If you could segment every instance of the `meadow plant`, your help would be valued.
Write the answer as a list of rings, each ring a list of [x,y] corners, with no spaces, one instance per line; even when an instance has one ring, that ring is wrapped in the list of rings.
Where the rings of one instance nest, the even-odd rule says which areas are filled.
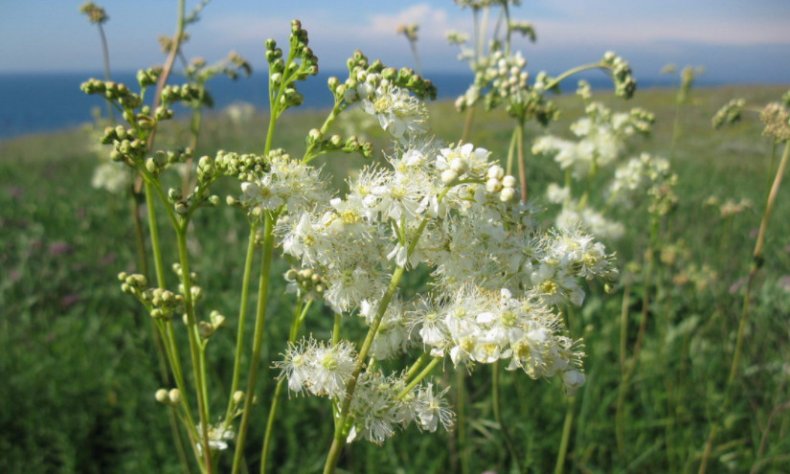
[[[780,187],[790,159],[790,90],[782,96],[780,101],[772,102],[764,106],[760,112],[760,119],[763,124],[763,135],[772,141],[772,158],[777,147],[782,147],[783,151],[766,198],[766,202],[755,241],[749,273],[746,281],[740,317],[729,371],[725,386],[723,400],[716,413],[712,416],[708,433],[698,471],[701,474],[705,474],[718,435],[723,426],[722,420],[726,415],[733,401],[733,393],[740,370],[742,354],[747,332],[752,301],[752,294],[757,274],[765,262],[764,252],[769,222],[773,213]],[[715,128],[739,120],[746,103],[741,99],[734,99],[716,113],[712,121]],[[758,466],[763,448],[759,449],[753,470]]]
[[[686,66],[679,71],[676,65],[672,64],[667,64],[661,71],[662,74],[675,75],[679,75],[679,81],[678,90],[675,99],[675,113],[673,121],[673,127],[670,151],[670,156],[674,156],[678,139],[680,138],[682,131],[681,119],[683,114],[682,107],[692,104],[691,92],[697,77],[704,73],[704,68],[700,66]]]
[[[699,261],[689,241],[673,236],[669,216],[678,206],[678,177],[668,159],[636,149],[634,137],[650,135],[655,116],[641,108],[620,112],[592,99],[590,85],[581,80],[577,92],[584,104],[583,115],[570,124],[571,138],[543,134],[526,147],[525,128],[533,120],[544,126],[558,119],[558,107],[548,96],[573,74],[599,68],[612,77],[616,96],[631,98],[637,86],[628,62],[613,53],[555,76],[528,73],[525,55],[514,48],[516,35],[535,42],[535,26],[511,17],[518,0],[456,0],[457,5],[472,12],[474,33],[448,33],[474,74],[474,81],[454,105],[467,114],[461,140],[446,142],[433,132],[426,101],[436,97],[436,87],[420,75],[416,24],[399,28],[411,46],[417,70],[392,68],[357,51],[347,61],[347,75],[327,79],[333,104],[324,120],[305,133],[299,149],[287,143],[284,113],[303,104],[302,82],[319,72],[306,30],[294,20],[285,48],[272,39],[264,43],[268,70],[268,121],[263,149],[249,154],[223,149],[199,156],[204,109],[214,104],[206,85],[216,76],[238,77],[252,72],[248,62],[234,53],[217,63],[185,58],[182,47],[208,0],[188,14],[180,0],[176,33],[160,40],[166,56],[165,65],[138,71],[136,87],[111,81],[104,28],[107,12],[90,2],[81,9],[100,30],[106,62],[105,77],[84,82],[82,90],[108,99],[108,127],[97,137],[108,160],[94,174],[93,185],[113,192],[132,190],[135,214],[145,205],[154,273],[148,276],[142,222],[138,224],[138,269],[119,273],[120,287],[148,313],[164,371],[150,392],[170,418],[175,450],[186,471],[236,473],[277,468],[278,432],[303,402],[322,409],[325,439],[299,439],[298,444],[326,449],[323,473],[335,472],[350,444],[383,445],[401,431],[449,432],[450,470],[471,473],[472,431],[491,439],[491,427],[501,436],[498,466],[520,472],[532,465],[533,438],[523,441],[523,424],[511,430],[503,413],[502,378],[555,379],[534,400],[557,399],[551,391],[561,387],[565,414],[553,471],[562,473],[568,458],[580,469],[600,461],[633,470],[653,452],[631,457],[639,442],[629,435],[646,427],[632,419],[638,405],[657,414],[663,435],[652,450],[665,449],[668,470],[706,468],[715,455],[723,465],[737,465],[718,438],[728,426],[738,377],[765,367],[742,368],[756,275],[763,264],[767,230],[790,154],[790,94],[760,110],[766,136],[783,152],[771,180],[748,275],[732,284],[729,294],[744,293],[723,395],[696,404],[673,388],[678,373],[708,363],[720,344],[703,336],[727,310],[718,302],[712,318],[698,308],[722,288],[721,269]],[[240,284],[215,288],[199,270],[203,244],[223,239],[210,224],[229,214],[237,216],[248,241],[212,245],[212,261],[234,252],[245,256]],[[505,158],[469,140],[477,106],[504,110],[513,127]],[[558,213],[545,213],[528,198],[526,152],[553,158],[564,178],[547,186],[546,198]],[[680,446],[677,417],[699,404],[715,405],[701,454]],[[788,406],[779,391],[753,451],[753,472],[773,462],[768,444],[771,429]],[[730,229],[735,217],[751,207],[750,201],[727,196],[706,201],[708,212]],[[674,155],[683,112],[699,69],[686,67],[681,71],[669,157]],[[715,128],[735,122],[752,109],[735,99],[712,118]],[[165,133],[179,103],[190,110],[189,133],[172,136]],[[620,255],[630,262],[618,273],[613,252],[605,247],[641,233],[647,237]],[[343,155],[360,155],[367,164],[348,169],[344,186],[329,172]],[[223,119],[237,126],[255,120],[255,106],[247,105],[226,108]],[[773,278],[758,297],[769,299],[787,290],[784,280]],[[612,429],[583,423],[597,404]],[[222,291],[239,296],[237,305],[221,307],[214,295]],[[645,387],[652,376],[666,387],[657,397]],[[618,375],[579,392],[592,378],[614,372]],[[171,73],[180,65],[186,82],[170,86]],[[491,382],[472,388],[481,370],[490,370]],[[605,431],[614,442],[590,441]],[[597,363],[585,370],[586,351]],[[619,373],[606,368],[619,357]],[[621,302],[606,295],[622,290]],[[492,403],[476,403],[484,392]]]
[[[405,24],[399,25],[396,31],[398,35],[403,35],[408,41],[415,63],[415,69],[418,74],[421,74],[421,63],[417,47],[419,26],[416,22],[409,24]]]
[[[506,172],[512,174],[515,160],[518,171],[521,199],[526,203],[528,190],[525,158],[524,130],[527,122],[533,119],[545,126],[557,117],[557,107],[545,96],[551,92],[558,92],[562,81],[576,74],[593,69],[599,69],[608,73],[613,80],[616,95],[627,99],[633,95],[636,89],[636,81],[628,62],[613,52],[606,52],[600,61],[575,67],[554,77],[542,71],[535,75],[530,84],[530,75],[526,69],[527,62],[521,51],[515,51],[513,47],[513,33],[520,35],[535,43],[537,36],[532,23],[514,20],[511,16],[511,6],[519,6],[521,1],[511,0],[478,1],[474,0],[455,0],[460,7],[472,9],[474,33],[469,46],[467,42],[468,36],[455,32],[448,33],[448,40],[461,48],[459,59],[468,62],[475,79],[465,93],[456,100],[456,109],[467,112],[462,140],[467,139],[472,126],[475,108],[481,101],[487,111],[502,107],[515,122],[508,153]],[[489,34],[489,21],[492,9],[498,17]]]
[[[284,276],[292,293],[293,315],[285,351],[273,364],[279,371],[261,449],[260,471],[265,471],[282,391],[327,399],[325,422],[335,424],[323,472],[334,472],[346,444],[360,439],[379,445],[410,424],[428,432],[452,428],[455,416],[444,396],[449,386],[432,372],[450,365],[464,371],[495,363],[534,379],[558,377],[570,395],[584,383],[584,342],[569,335],[562,311],[585,302],[584,281],[612,281],[618,274],[604,245],[578,228],[547,228],[539,225],[539,211],[527,204],[515,180],[487,150],[466,142],[444,143],[430,132],[424,100],[435,97],[435,87],[410,69],[393,69],[356,52],[348,61],[348,78],[327,80],[335,102],[324,123],[308,132],[301,158],[275,147],[278,121],[286,111],[303,103],[298,83],[318,73],[318,60],[309,46],[308,33],[297,20],[292,23],[287,52],[273,40],[266,41],[270,114],[264,149],[260,154],[223,151],[195,160],[194,179],[185,190],[173,185],[171,170],[190,165],[195,147],[189,143],[172,149],[157,149],[154,138],[162,123],[174,117],[173,106],[180,103],[197,109],[208,102],[204,82],[215,73],[248,69],[244,61],[232,56],[228,63],[210,67],[200,61],[189,64],[186,85],[165,84],[185,37],[184,26],[197,17],[186,14],[181,0],[177,33],[169,42],[166,66],[139,71],[137,90],[123,84],[92,79],[81,85],[84,92],[104,96],[127,123],[106,129],[101,140],[112,147],[111,159],[128,167],[144,182],[156,281],[138,273],[119,273],[122,291],[134,297],[150,315],[163,348],[173,385],[153,390],[155,398],[177,417],[200,472],[215,472],[230,463],[232,472],[246,471],[245,448],[258,391],[263,344],[273,344],[266,331],[269,292],[276,250],[293,266]],[[212,342],[232,318],[206,305],[206,290],[200,287],[187,234],[201,235],[197,215],[209,214],[224,203],[246,216],[249,234],[236,323],[237,333],[231,380],[213,380]],[[381,162],[365,166],[348,180],[348,191],[338,194],[314,160],[334,152],[374,155],[371,144],[357,137],[330,133],[337,118],[352,107],[364,110],[389,134],[393,143]],[[488,93],[492,101],[505,100],[522,123],[538,103],[520,81],[509,94]],[[251,348],[245,346],[254,261],[260,256]],[[318,305],[335,314],[330,335],[311,330]],[[171,257],[160,233],[156,215],[163,210],[171,229],[176,253]],[[406,293],[401,282],[417,269],[431,275],[420,287]],[[224,409],[217,412],[218,386],[226,386]],[[236,188],[223,200],[219,194],[223,181]],[[156,86],[153,105],[146,105],[144,95]],[[232,462],[222,452],[233,449]],[[165,272],[170,260],[173,274]]]
[[[592,101],[589,84],[581,80],[578,92],[585,104],[584,116],[571,124],[570,129],[577,140],[568,140],[552,135],[545,135],[536,139],[532,147],[532,154],[552,157],[564,173],[564,183],[551,183],[547,189],[547,201],[563,206],[554,224],[563,229],[582,228],[600,238],[612,241],[624,236],[623,224],[606,217],[605,212],[613,207],[632,209],[651,186],[660,186],[660,182],[666,179],[657,168],[667,168],[666,161],[646,155],[623,164],[619,163],[628,150],[628,141],[635,135],[649,135],[654,118],[653,114],[635,107],[628,112],[614,112],[599,102]],[[602,172],[611,174],[611,183],[602,198],[605,202],[604,212],[594,209],[589,191],[594,187]]]

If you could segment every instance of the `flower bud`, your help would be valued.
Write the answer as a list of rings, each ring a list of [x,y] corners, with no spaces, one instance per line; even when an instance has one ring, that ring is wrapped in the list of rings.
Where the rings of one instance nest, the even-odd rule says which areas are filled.
[[[500,180],[503,178],[504,174],[504,170],[501,166],[497,165],[493,165],[488,169],[487,176],[489,178],[497,178],[495,179]]]
[[[486,182],[486,190],[490,193],[499,192],[502,188],[502,186],[499,180],[495,178],[489,178]]]
[[[451,160],[450,165],[450,169],[451,169],[456,172],[456,173],[461,174],[466,171],[466,164],[463,159],[457,158],[455,158]]]
[[[512,200],[514,198],[515,194],[515,189],[511,187],[505,187],[507,188],[503,188],[500,194],[500,200],[503,202],[508,202]]]
[[[169,401],[168,392],[165,388],[159,388],[155,393],[155,397],[156,401],[162,403],[166,403]]]
[[[172,388],[168,393],[168,397],[170,401],[172,404],[176,404],[180,402],[181,398],[180,391],[176,388]]]
[[[444,170],[441,174],[441,179],[443,183],[448,184],[456,180],[458,176],[456,172],[451,169],[446,169],[448,170]]]

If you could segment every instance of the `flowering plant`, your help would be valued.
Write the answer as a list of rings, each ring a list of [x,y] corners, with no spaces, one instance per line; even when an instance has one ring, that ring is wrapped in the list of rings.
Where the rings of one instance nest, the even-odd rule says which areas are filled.
[[[452,428],[455,416],[443,396],[450,387],[430,374],[438,367],[470,371],[480,364],[505,365],[506,370],[522,370],[529,378],[560,377],[569,394],[584,383],[582,340],[569,336],[562,311],[584,302],[583,281],[610,280],[617,274],[606,248],[578,228],[546,229],[538,225],[538,211],[519,196],[515,180],[487,150],[466,142],[446,143],[431,135],[424,99],[435,97],[435,86],[409,69],[394,70],[357,52],[348,60],[348,77],[327,81],[335,102],[323,124],[306,134],[304,155],[297,158],[274,146],[278,120],[285,111],[302,103],[299,82],[318,72],[318,60],[310,48],[307,31],[294,20],[287,52],[268,39],[270,121],[262,154],[246,154],[224,151],[192,161],[194,146],[157,150],[155,139],[160,123],[173,118],[173,104],[184,103],[196,109],[208,100],[204,81],[215,73],[245,68],[246,63],[232,55],[229,63],[208,67],[201,61],[190,64],[187,85],[166,85],[169,67],[139,71],[139,93],[124,85],[92,78],[81,86],[86,93],[103,95],[127,123],[105,129],[101,142],[112,146],[111,159],[127,166],[143,183],[155,272],[155,283],[143,273],[120,273],[121,289],[138,300],[149,314],[174,386],[160,388],[154,396],[179,420],[201,472],[217,471],[223,451],[233,445],[232,473],[243,469],[243,454],[257,392],[262,347],[267,339],[265,324],[276,249],[294,266],[284,276],[295,298],[287,348],[273,366],[280,369],[261,451],[261,471],[265,470],[282,390],[325,398],[335,429],[323,472],[334,472],[344,445],[359,438],[379,444],[410,423],[425,431]],[[237,188],[224,201],[246,215],[249,234],[238,312],[235,355],[226,408],[218,417],[211,393],[209,346],[230,318],[204,306],[204,291],[191,264],[190,236],[197,231],[195,217],[223,204],[216,187],[230,179]],[[329,133],[337,118],[354,106],[375,117],[394,142],[383,162],[366,166],[348,180],[348,192],[338,194],[314,160],[333,151],[373,156],[372,145],[361,138]],[[251,281],[256,253],[261,255],[252,347],[245,381],[241,377]],[[165,272],[165,256],[158,228],[158,210],[163,210],[174,234],[178,260],[173,265],[177,284]],[[308,333],[315,302],[320,302],[335,314],[331,336],[324,338]],[[430,278],[414,292],[401,292],[401,282],[416,268],[429,270]],[[178,32],[168,45],[169,59],[178,54],[185,21],[182,2]],[[167,170],[181,170],[184,186],[170,187]],[[153,107],[142,100],[147,89],[157,85]],[[366,327],[365,336],[354,341],[354,325]],[[183,334],[188,346],[182,354]]]

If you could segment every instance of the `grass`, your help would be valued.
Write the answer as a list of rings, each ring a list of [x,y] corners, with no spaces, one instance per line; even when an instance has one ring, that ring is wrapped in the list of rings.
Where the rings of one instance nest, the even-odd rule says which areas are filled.
[[[565,472],[696,472],[711,419],[724,420],[712,457],[709,472],[781,472],[790,451],[790,417],[787,412],[790,347],[790,189],[782,188],[768,234],[765,265],[759,274],[741,369],[728,411],[720,412],[756,230],[773,173],[769,146],[756,116],[746,116],[742,124],[714,133],[709,117],[730,98],[742,95],[755,105],[778,99],[785,87],[727,87],[693,91],[695,103],[683,109],[682,133],[672,164],[679,176],[679,205],[661,229],[666,263],[659,265],[649,289],[656,297],[647,313],[645,339],[624,399],[624,443],[617,448],[615,410],[621,378],[619,357],[621,313],[627,322],[626,347],[631,356],[641,321],[643,282],[617,286],[611,295],[592,287],[583,311],[569,315],[572,332],[586,339],[588,382],[572,401],[563,396],[559,382],[533,381],[518,372],[502,376],[502,413],[521,457],[519,464],[531,473],[553,471],[567,412],[573,413]],[[0,348],[0,458],[5,472],[179,472],[163,407],[154,401],[153,392],[161,386],[147,316],[118,290],[117,272],[134,268],[135,252],[127,201],[89,187],[96,160],[85,132],[73,131],[0,141]],[[229,207],[199,214],[195,226],[201,229],[190,242],[196,257],[194,265],[207,296],[202,306],[235,315],[245,249],[246,229],[241,215]],[[411,428],[381,447],[356,442],[340,464],[351,472],[451,472],[458,469],[458,454],[451,436],[420,434]],[[319,400],[293,397],[282,404],[270,465],[280,472],[314,472],[320,470],[331,438],[332,424],[324,422],[328,407]],[[490,368],[481,366],[466,381],[471,472],[509,472],[510,462],[490,401]],[[668,153],[674,115],[673,90],[641,91],[629,104],[606,96],[603,100],[617,110],[638,105],[656,113],[657,123],[651,138],[636,142],[633,152]],[[212,155],[219,149],[255,152],[263,149],[265,117],[235,127],[217,115],[207,119],[199,152]],[[620,268],[640,260],[648,241],[648,216],[616,210],[628,231],[615,248]],[[472,141],[504,158],[511,130],[504,115],[478,113]],[[264,362],[249,435],[248,463],[255,466],[275,376]],[[290,300],[288,295],[270,301],[269,343],[262,348],[264,361],[276,360],[288,333]],[[278,145],[298,155],[306,131],[322,121],[320,112],[297,112],[282,119]],[[211,381],[229,384],[235,320],[233,316],[209,347],[209,359],[215,362]],[[447,102],[432,105],[433,127],[442,139],[457,141],[463,121]],[[527,166],[536,203],[549,182],[562,180],[553,160],[530,157]],[[703,203],[710,196],[752,200],[753,208],[727,219]],[[362,159],[333,155],[324,160],[338,187]],[[575,97],[559,97],[564,116],[550,130],[562,135],[582,108]],[[321,338],[331,330],[331,312],[318,307],[307,329]],[[175,142],[186,137],[186,124],[175,123],[162,135]],[[716,275],[695,281],[694,271],[705,265]],[[272,295],[282,295],[283,282],[275,279]],[[534,126],[527,129],[528,140],[543,132]],[[277,272],[284,273],[287,262],[276,260]],[[213,386],[212,393],[225,395],[226,387]],[[672,262],[669,243],[680,249]],[[163,226],[164,241],[173,241]]]

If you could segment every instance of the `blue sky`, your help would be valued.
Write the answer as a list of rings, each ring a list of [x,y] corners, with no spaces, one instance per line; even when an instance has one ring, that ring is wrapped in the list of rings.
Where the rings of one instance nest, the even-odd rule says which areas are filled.
[[[613,50],[629,59],[638,76],[653,78],[665,63],[704,65],[708,80],[724,81],[790,83],[790,0],[525,0],[514,11],[513,18],[534,21],[538,32],[538,44],[519,43],[532,68],[557,72],[580,63],[597,60],[605,50]],[[451,0],[289,0],[215,0],[207,6],[201,22],[191,28],[191,40],[184,49],[188,57],[200,55],[210,60],[221,58],[230,50],[237,50],[260,69],[264,65],[262,43],[268,37],[285,39],[290,19],[299,17],[311,35],[311,41],[324,70],[341,69],[347,56],[357,48],[392,65],[412,65],[407,42],[393,32],[400,22],[417,22],[421,24],[419,48],[426,71],[463,71],[467,67],[455,60],[457,50],[445,44],[444,35],[448,29],[471,31],[471,12],[459,9]],[[0,72],[39,71],[98,71],[102,66],[97,31],[77,12],[82,0],[0,0]],[[163,34],[173,34],[176,0],[106,0],[97,2],[106,7],[111,19],[106,25],[114,70],[133,70],[163,61],[156,38]],[[187,0],[188,9],[198,0]]]

